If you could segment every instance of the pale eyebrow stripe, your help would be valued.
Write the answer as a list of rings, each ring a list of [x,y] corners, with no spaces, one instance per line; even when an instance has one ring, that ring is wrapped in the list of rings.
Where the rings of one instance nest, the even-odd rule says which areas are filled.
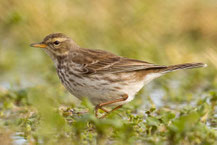
[[[54,38],[53,41],[60,41],[61,42],[67,40],[67,38]]]
[[[61,42],[67,40],[67,38],[49,38],[46,42],[48,43],[56,41],[60,41]]]

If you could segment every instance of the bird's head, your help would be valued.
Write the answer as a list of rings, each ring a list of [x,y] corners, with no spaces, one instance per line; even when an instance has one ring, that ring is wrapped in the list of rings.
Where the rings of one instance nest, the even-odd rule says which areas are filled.
[[[67,55],[70,51],[74,49],[78,49],[79,47],[71,38],[61,33],[54,33],[52,34],[48,34],[50,35],[46,36],[42,42],[36,43],[31,44],[30,46],[34,47],[43,48],[51,57],[55,57]]]

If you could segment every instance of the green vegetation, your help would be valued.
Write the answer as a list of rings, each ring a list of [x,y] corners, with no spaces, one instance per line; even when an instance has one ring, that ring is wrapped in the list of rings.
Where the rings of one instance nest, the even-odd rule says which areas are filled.
[[[0,0],[0,118],[0,145],[21,144],[41,145],[101,144],[120,144],[176,145],[213,145],[217,144],[217,76],[216,72],[217,66],[217,30],[217,17],[216,0],[204,0],[198,1],[194,0],[152,1],[136,0],[132,1],[128,0],[123,1],[111,0],[107,1],[69,0],[47,0],[30,1],[24,0],[12,0],[8,1]],[[148,61],[160,64],[177,64],[187,62],[203,62],[208,64],[208,68],[181,71],[164,76],[152,82],[139,92],[135,100],[111,114],[107,118],[99,120],[94,115],[93,107],[88,100],[79,101],[68,93],[61,84],[57,76],[51,60],[42,50],[28,47],[30,43],[41,41],[44,36],[53,32],[62,32],[72,37],[82,47],[108,50],[119,55]]]

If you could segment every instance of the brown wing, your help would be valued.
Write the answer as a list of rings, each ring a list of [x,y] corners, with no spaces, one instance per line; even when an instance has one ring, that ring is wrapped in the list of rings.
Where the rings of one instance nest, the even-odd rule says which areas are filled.
[[[114,73],[127,72],[139,70],[159,68],[164,68],[167,66],[161,66],[150,63],[143,61],[132,59],[121,57],[105,51],[100,50],[84,49],[83,48],[79,50],[78,54],[71,57],[71,61],[72,61],[77,64],[80,64],[80,69],[81,73],[87,74],[98,73],[103,73],[105,72],[110,73]]]

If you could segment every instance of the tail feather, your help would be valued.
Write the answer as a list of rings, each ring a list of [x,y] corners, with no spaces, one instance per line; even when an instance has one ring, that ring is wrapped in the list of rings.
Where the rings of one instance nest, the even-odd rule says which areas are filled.
[[[167,67],[162,69],[161,71],[164,73],[165,73],[178,70],[183,69],[191,69],[195,68],[206,67],[207,65],[208,64],[200,63],[184,63],[186,64],[182,64],[167,66]]]

